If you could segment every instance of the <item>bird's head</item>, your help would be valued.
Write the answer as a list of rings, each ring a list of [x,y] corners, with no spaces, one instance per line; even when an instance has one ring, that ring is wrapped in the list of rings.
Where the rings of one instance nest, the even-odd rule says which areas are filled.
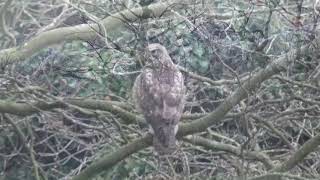
[[[148,54],[150,58],[148,63],[150,63],[154,65],[163,65],[168,67],[174,64],[172,62],[170,57],[165,47],[160,44],[156,43],[153,44],[149,44],[146,48]]]

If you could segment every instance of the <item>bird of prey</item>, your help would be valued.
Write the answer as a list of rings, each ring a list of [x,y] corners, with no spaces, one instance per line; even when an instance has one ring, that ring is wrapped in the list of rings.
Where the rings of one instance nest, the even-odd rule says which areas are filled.
[[[174,152],[176,149],[176,138],[175,136],[178,130],[178,123],[182,114],[185,102],[185,92],[184,79],[181,73],[177,67],[172,61],[165,47],[159,44],[149,44],[146,48],[146,52],[147,56],[146,65],[143,69],[142,73],[136,78],[133,88],[133,99],[137,110],[141,112],[150,126],[150,131],[153,135],[153,145],[155,150],[160,154],[168,154]]]

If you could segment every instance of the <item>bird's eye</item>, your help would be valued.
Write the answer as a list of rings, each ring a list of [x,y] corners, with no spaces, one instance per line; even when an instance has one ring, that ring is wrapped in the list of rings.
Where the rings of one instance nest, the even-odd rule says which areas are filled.
[[[157,57],[157,52],[158,51],[154,50],[152,52],[151,50],[151,54],[153,57]]]
[[[153,57],[158,58],[159,58],[162,53],[161,52],[159,49],[155,49],[150,52]]]

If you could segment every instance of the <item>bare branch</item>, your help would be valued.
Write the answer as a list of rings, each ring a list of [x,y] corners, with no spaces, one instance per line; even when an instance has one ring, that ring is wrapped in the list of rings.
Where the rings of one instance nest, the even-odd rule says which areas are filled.
[[[273,164],[271,160],[266,154],[259,152],[252,152],[242,151],[241,148],[238,148],[234,146],[227,144],[211,141],[211,140],[203,138],[204,137],[196,136],[189,135],[182,139],[192,144],[203,146],[207,148],[211,149],[215,151],[224,151],[239,156],[247,156],[248,158],[253,159],[260,161],[264,164],[267,169],[269,169],[273,168]]]
[[[145,136],[132,142],[131,143],[120,148],[116,151],[112,153],[109,154],[91,165],[85,169],[78,175],[72,178],[72,180],[87,180],[100,173],[103,171],[107,170],[115,165],[115,164],[124,159],[130,155],[140,150],[149,146],[152,142],[152,136],[149,134]]]
[[[320,144],[320,133],[309,140],[289,158],[289,159],[273,169],[272,171],[275,172],[285,172],[291,169],[304,159],[307,155],[314,151]]]

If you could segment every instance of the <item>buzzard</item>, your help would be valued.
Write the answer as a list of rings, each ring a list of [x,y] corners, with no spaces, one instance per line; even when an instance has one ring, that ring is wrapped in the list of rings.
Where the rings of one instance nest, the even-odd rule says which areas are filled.
[[[165,47],[159,44],[149,44],[146,49],[147,58],[146,65],[143,69],[142,73],[136,78],[133,88],[133,97],[137,110],[141,112],[150,126],[150,131],[153,135],[153,145],[155,150],[160,154],[168,154],[174,152],[176,148],[176,138],[175,136],[178,130],[178,124],[184,107],[185,91],[184,80],[182,74],[177,67],[172,61]]]

